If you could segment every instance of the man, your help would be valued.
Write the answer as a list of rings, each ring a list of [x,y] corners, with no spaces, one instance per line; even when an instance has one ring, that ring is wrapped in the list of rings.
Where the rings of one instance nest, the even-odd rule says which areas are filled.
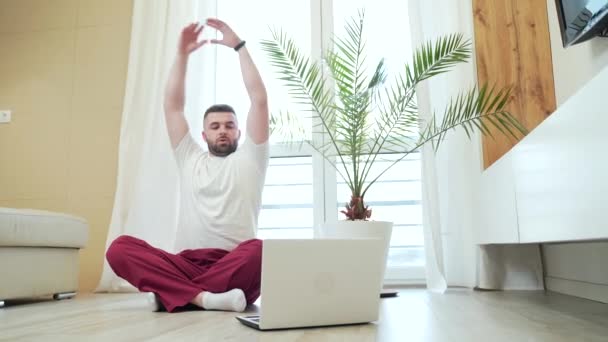
[[[266,89],[244,43],[228,25],[218,19],[207,19],[207,25],[221,32],[223,36],[221,40],[198,40],[204,26],[194,23],[182,29],[176,58],[171,70],[165,94],[164,108],[167,127],[179,170],[181,188],[180,219],[176,244],[180,253],[172,254],[153,247],[141,240],[130,236],[121,236],[112,243],[106,254],[108,262],[117,275],[127,280],[141,291],[154,293],[157,300],[170,312],[191,304],[209,310],[242,311],[259,297],[262,241],[254,239],[268,161],[269,116]],[[237,147],[241,132],[233,109],[226,105],[213,105],[204,113],[202,137],[208,146],[208,152],[204,152],[191,136],[184,114],[186,69],[189,56],[207,43],[222,45],[234,49],[238,54],[242,76],[251,103],[246,124],[246,135],[243,146]]]

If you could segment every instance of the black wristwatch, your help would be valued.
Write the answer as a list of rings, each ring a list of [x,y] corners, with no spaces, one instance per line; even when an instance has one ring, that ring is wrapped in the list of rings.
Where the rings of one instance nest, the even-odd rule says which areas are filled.
[[[237,44],[234,48],[234,50],[238,52],[238,50],[242,48],[244,46],[245,46],[246,41],[244,40],[241,41],[241,42]]]

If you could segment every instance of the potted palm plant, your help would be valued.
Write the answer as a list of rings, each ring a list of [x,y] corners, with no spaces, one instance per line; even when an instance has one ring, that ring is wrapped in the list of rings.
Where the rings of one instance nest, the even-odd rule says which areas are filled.
[[[339,236],[376,236],[385,240],[386,256],[390,241],[392,222],[370,221],[372,210],[365,203],[365,195],[388,169],[429,142],[437,149],[451,129],[462,128],[469,136],[477,130],[486,135],[492,135],[490,127],[495,127],[500,133],[515,136],[527,133],[520,123],[504,109],[510,95],[509,89],[493,89],[475,86],[451,99],[440,118],[423,121],[416,105],[416,90],[418,85],[425,80],[450,71],[455,65],[468,62],[471,55],[471,43],[458,34],[447,35],[417,48],[411,63],[405,63],[401,73],[389,81],[382,60],[378,62],[371,76],[365,71],[365,44],[363,40],[364,12],[360,11],[358,16],[346,22],[346,37],[335,37],[321,61],[316,61],[300,52],[295,42],[282,31],[271,30],[273,40],[262,40],[262,47],[296,104],[302,109],[298,113],[284,112],[271,116],[271,129],[274,134],[280,134],[292,141],[299,141],[309,145],[323,157],[346,183],[351,192],[351,197],[344,210],[345,220],[326,225],[326,235]],[[401,153],[400,157],[375,175],[369,171],[386,150]],[[302,123],[302,115],[311,117],[313,123],[312,138],[307,138]]]

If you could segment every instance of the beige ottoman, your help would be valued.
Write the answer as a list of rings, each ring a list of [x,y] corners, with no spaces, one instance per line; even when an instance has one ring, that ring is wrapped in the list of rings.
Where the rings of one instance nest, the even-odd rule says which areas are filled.
[[[0,306],[5,300],[36,297],[52,295],[56,299],[68,298],[74,296],[78,287],[79,249],[85,247],[88,237],[88,224],[84,219],[69,215],[38,210],[22,209],[0,208]]]

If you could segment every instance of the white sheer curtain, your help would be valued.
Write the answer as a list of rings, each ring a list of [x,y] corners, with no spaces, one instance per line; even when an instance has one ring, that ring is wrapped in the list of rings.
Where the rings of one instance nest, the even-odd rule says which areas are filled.
[[[538,247],[521,245],[505,246],[478,246],[475,242],[475,233],[479,218],[476,210],[479,206],[479,190],[482,168],[481,140],[478,135],[469,140],[463,130],[449,133],[436,155],[430,146],[425,147],[422,154],[423,178],[423,216],[426,262],[427,286],[430,290],[442,292],[449,286],[480,287],[490,289],[542,289],[542,269]],[[473,13],[471,0],[454,1],[450,0],[413,0],[409,2],[412,27],[412,47],[446,34],[461,33],[467,38],[474,39]],[[470,63],[458,67],[451,72],[425,82],[418,91],[419,106],[422,113],[442,113],[449,98],[476,84],[475,57],[473,53]]]
[[[126,234],[143,239],[155,246],[172,252],[177,224],[178,200],[178,176],[165,125],[162,104],[165,82],[175,55],[179,34],[184,26],[190,22],[201,21],[210,16],[215,16],[216,1],[191,0],[185,1],[153,0],[134,0],[129,63],[120,138],[118,178],[113,211],[105,248],[117,237]],[[186,113],[188,117],[192,134],[198,136],[202,126],[203,104],[210,105],[214,97],[214,79],[215,49],[205,46],[191,58],[188,72]],[[96,292],[135,291],[132,286],[114,274],[104,257],[103,273]],[[197,93],[199,88],[209,90],[203,94]]]
[[[423,210],[423,220],[425,243],[427,287],[435,291],[444,291],[448,285],[474,286],[475,278],[475,254],[472,235],[473,231],[472,217],[474,205],[471,193],[475,168],[479,165],[478,146],[477,140],[469,141],[464,134],[451,133],[436,155],[430,146],[424,146],[422,156]],[[446,34],[461,32],[467,37],[473,38],[471,1],[429,0],[410,1],[410,9],[412,25],[412,47]],[[465,85],[473,85],[475,81],[474,65],[470,64],[460,66],[451,72],[425,82],[418,90],[418,99],[421,112],[427,115],[434,112],[440,114],[451,96],[455,95]]]

